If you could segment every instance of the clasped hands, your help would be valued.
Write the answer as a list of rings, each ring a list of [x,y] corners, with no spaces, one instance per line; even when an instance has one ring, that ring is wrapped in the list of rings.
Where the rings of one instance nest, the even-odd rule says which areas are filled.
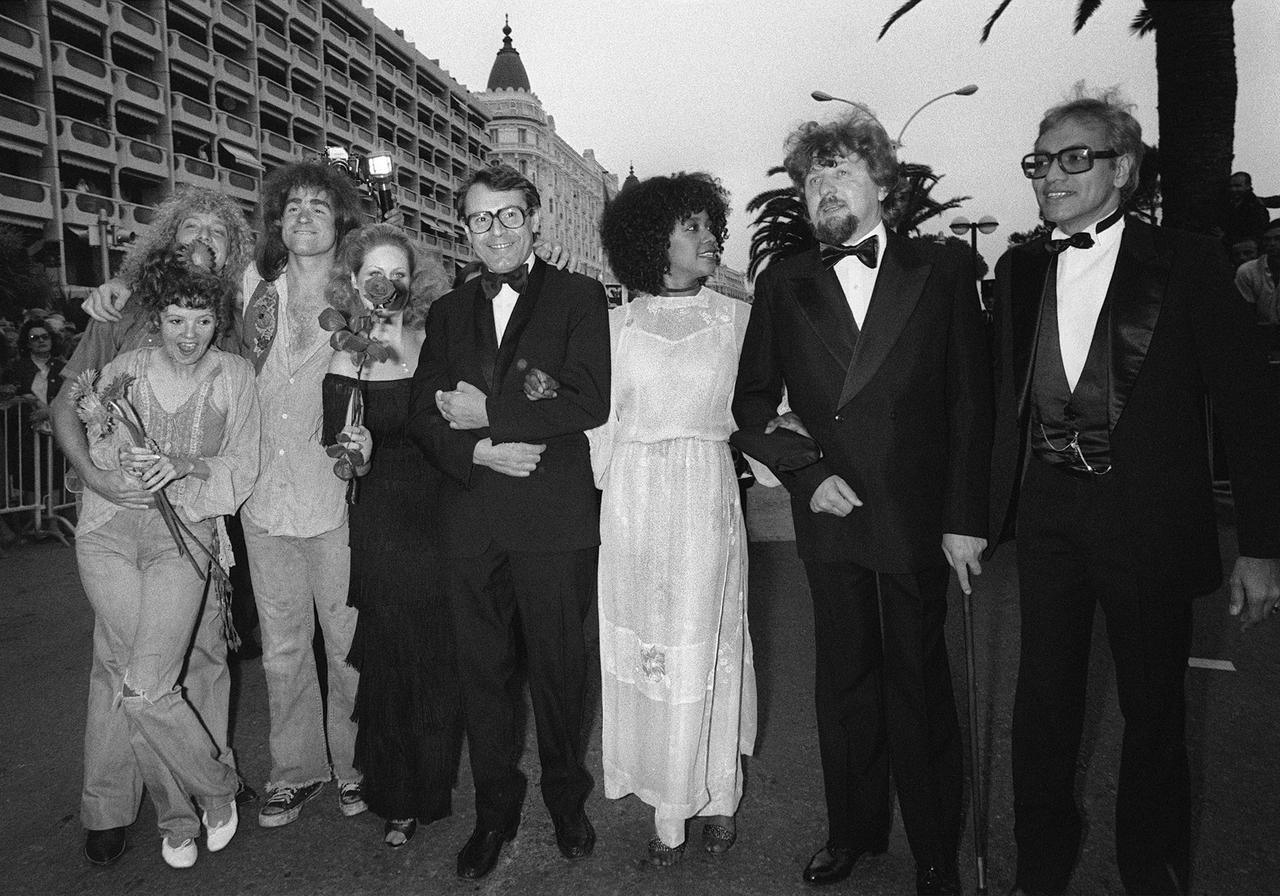
[[[195,468],[195,462],[188,458],[171,458],[156,451],[149,447],[130,446],[120,446],[118,455],[122,472],[126,473],[140,482],[147,492],[154,493],[165,487],[168,483],[185,477],[191,474]]]
[[[525,479],[535,470],[545,449],[545,444],[510,442],[495,445],[489,437],[477,442],[473,451],[473,462],[508,476]],[[463,380],[455,390],[436,392],[437,408],[453,429],[471,429],[489,426],[484,393]],[[522,358],[517,364],[519,370],[526,371],[523,389],[530,401],[555,399],[559,383],[551,376],[536,368],[531,368]],[[467,425],[482,420],[475,425]]]

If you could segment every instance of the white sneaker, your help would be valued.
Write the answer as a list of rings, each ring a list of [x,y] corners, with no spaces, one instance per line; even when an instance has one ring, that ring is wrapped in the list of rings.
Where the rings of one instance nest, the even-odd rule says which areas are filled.
[[[195,864],[198,853],[195,841],[191,838],[186,838],[175,846],[170,845],[168,837],[162,837],[162,857],[169,866],[176,869],[190,868]]]
[[[236,804],[234,800],[230,803],[231,815],[229,820],[220,826],[210,827],[207,811],[202,814],[202,819],[206,829],[206,844],[209,852],[217,852],[225,848],[237,832],[238,824],[238,813]]]

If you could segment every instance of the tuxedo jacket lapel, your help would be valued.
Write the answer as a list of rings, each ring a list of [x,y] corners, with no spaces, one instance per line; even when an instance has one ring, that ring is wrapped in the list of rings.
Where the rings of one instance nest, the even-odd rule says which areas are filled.
[[[890,233],[865,319],[852,355],[837,407],[842,407],[855,397],[872,379],[901,335],[921,296],[932,265],[919,258],[905,239]]]
[[[1132,219],[1127,219],[1115,268],[1105,301],[1110,310],[1109,345],[1110,375],[1108,416],[1110,429],[1114,431],[1148,352],[1170,274],[1170,262],[1157,253],[1152,228]]]
[[[809,251],[803,267],[794,277],[794,294],[798,308],[814,330],[818,340],[836,360],[842,369],[847,369],[854,353],[855,337],[855,322],[835,271],[822,265],[818,250]]]
[[[547,264],[536,258],[525,290],[519,295],[498,348],[494,374],[495,384],[500,387],[513,360],[521,335],[531,318],[547,274]]]
[[[1028,405],[1034,355],[1043,311],[1048,275],[1052,267],[1053,256],[1043,249],[1043,242],[1037,242],[1020,251],[1016,251],[1011,260],[1012,287],[1010,292],[1011,340],[1014,381],[1017,391],[1019,415],[1024,418]]]
[[[486,297],[477,276],[467,287],[473,292],[475,355],[482,375],[487,395],[495,395],[495,365],[498,348],[491,301]]]

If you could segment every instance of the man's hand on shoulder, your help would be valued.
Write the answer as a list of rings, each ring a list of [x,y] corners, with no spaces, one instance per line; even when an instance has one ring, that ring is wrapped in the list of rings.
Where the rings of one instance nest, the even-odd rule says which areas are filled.
[[[1280,559],[1242,557],[1237,559],[1228,584],[1230,588],[1229,615],[1241,617],[1241,630],[1246,630],[1252,626],[1264,621],[1280,610]]]
[[[862,506],[863,502],[846,482],[839,475],[831,475],[820,484],[813,494],[810,501],[810,510],[815,513],[828,513],[841,517],[847,516],[854,508]]]
[[[86,486],[113,503],[129,509],[146,509],[154,506],[154,495],[136,479],[118,470],[102,470],[95,468],[86,476],[82,476]]]
[[[89,292],[82,305],[83,309],[92,319],[107,323],[118,321],[121,317],[121,313],[131,294],[131,289],[124,283],[118,280],[109,280]]]
[[[473,451],[473,462],[507,476],[527,478],[536,468],[546,445],[513,442],[494,445],[491,439],[486,438],[477,442]]]
[[[970,576],[980,575],[982,571],[981,564],[981,556],[988,543],[985,538],[949,533],[942,536],[942,549],[949,564],[955,572],[964,595],[971,594]]]
[[[560,243],[550,242],[539,240],[533,247],[534,253],[546,263],[561,270],[569,268],[574,259],[572,253]]]

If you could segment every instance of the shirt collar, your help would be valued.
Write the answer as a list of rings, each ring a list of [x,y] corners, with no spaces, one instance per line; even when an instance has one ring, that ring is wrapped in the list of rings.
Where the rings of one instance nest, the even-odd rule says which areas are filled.
[[[1110,211],[1088,226],[1081,231],[1089,233],[1094,239],[1095,246],[1108,246],[1118,242],[1125,227],[1125,214],[1118,208]],[[1055,226],[1050,238],[1057,239],[1067,238],[1071,236],[1059,227]],[[1105,225],[1100,231],[1098,225]]]

